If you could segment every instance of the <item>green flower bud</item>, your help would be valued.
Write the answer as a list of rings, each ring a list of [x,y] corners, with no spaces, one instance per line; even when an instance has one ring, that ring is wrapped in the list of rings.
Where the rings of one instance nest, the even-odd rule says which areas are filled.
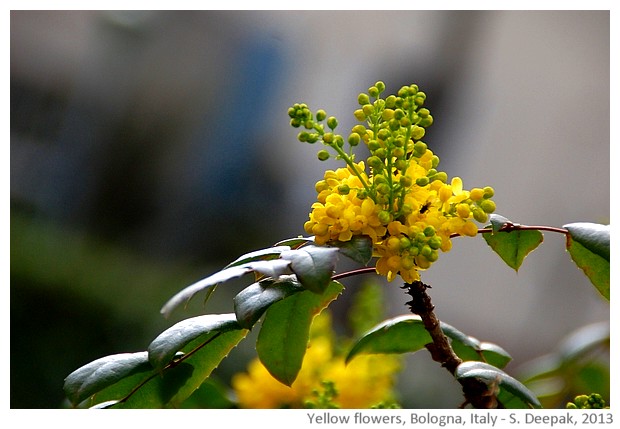
[[[439,256],[439,254],[437,250],[433,249],[429,255],[425,257],[427,258],[429,262],[434,262],[438,260]]]
[[[484,193],[483,198],[487,199],[493,197],[494,195],[494,190],[492,187],[488,186],[484,188],[483,189]]]
[[[426,227],[423,232],[426,237],[433,237],[435,234],[435,228],[432,226],[430,225]]]
[[[396,147],[395,149],[394,147],[393,153],[392,151],[393,156],[399,159],[402,158],[404,158],[405,154],[405,152],[403,148],[401,147]]]
[[[377,81],[374,86],[378,89],[379,93],[381,93],[385,91],[385,86],[384,82],[380,81]]]
[[[480,208],[474,208],[472,211],[473,216],[475,220],[481,223],[485,223],[486,222],[488,218],[487,213],[486,213]]]
[[[394,110],[389,108],[388,109],[384,109],[382,113],[382,119],[385,121],[392,119],[394,115]]]
[[[387,152],[385,148],[384,148],[381,147],[374,151],[374,155],[377,156],[383,160],[386,159],[387,155]]]
[[[321,181],[316,182],[315,187],[316,192],[319,193],[325,190],[329,189],[329,187],[328,183],[324,180],[319,180]]]
[[[419,154],[422,155],[426,152],[427,148],[427,144],[421,141],[417,141],[414,145],[414,151]]]
[[[310,134],[306,131],[303,131],[299,133],[297,137],[300,142],[307,142],[309,135]]]
[[[310,120],[308,120],[304,122],[303,125],[306,129],[313,129],[314,127],[314,122]]]
[[[375,174],[373,179],[373,183],[378,185],[379,184],[387,184],[387,179],[381,174]],[[384,166],[383,162],[382,164],[381,162],[381,166]]]
[[[376,171],[381,171],[384,167],[385,166],[383,162],[379,157],[375,156],[370,156],[367,160],[368,165],[374,169]],[[375,183],[377,180],[377,176],[375,176]]]
[[[495,203],[491,200],[489,199],[485,199],[480,202],[479,205],[482,210],[487,213],[491,213],[495,211],[496,207]]]
[[[379,93],[380,93],[379,89],[375,86],[371,86],[368,90],[368,95],[372,97],[378,97]]]
[[[348,138],[348,142],[350,146],[356,146],[360,143],[361,137],[358,133],[351,133]]]
[[[334,134],[330,132],[329,133],[325,133],[323,136],[323,141],[328,144],[334,143],[333,142],[334,138]]]
[[[368,194],[366,190],[365,189],[361,189],[359,190],[358,190],[356,195],[357,197],[358,198],[362,200],[367,198],[368,196]]]
[[[385,195],[389,194],[391,189],[389,185],[386,183],[380,183],[376,188],[377,192],[381,194]]]
[[[330,155],[328,151],[326,150],[320,150],[317,154],[317,156],[320,161],[324,161],[330,158]]]
[[[318,122],[325,120],[326,116],[326,112],[322,109],[321,109],[317,111],[315,116],[317,121],[320,121]]]
[[[416,180],[416,185],[422,187],[423,187],[429,184],[430,181],[428,177],[424,176],[426,177],[418,177]]]
[[[432,248],[430,249],[436,250],[440,248],[442,243],[442,239],[440,236],[436,235],[435,235],[428,240],[428,245]]]
[[[339,147],[343,147],[344,145],[344,140],[341,135],[335,135],[334,140],[334,144],[335,144]]]
[[[407,92],[408,96],[413,96],[417,94],[419,90],[419,88],[416,84],[412,84],[407,88]]]
[[[447,173],[443,172],[438,172],[438,173],[434,175],[431,179],[433,181],[438,180],[442,182],[442,183],[446,183],[448,179]]]
[[[387,129],[383,128],[384,129],[379,130],[377,134],[377,138],[381,140],[385,140],[389,138],[391,135],[391,134]]]
[[[402,214],[406,216],[407,215],[411,214],[413,212],[413,208],[408,204],[403,204],[402,208],[401,209]]]
[[[302,122],[297,118],[293,118],[292,120],[291,118],[290,124],[292,127],[297,128],[301,126]]]
[[[367,94],[364,93],[360,93],[358,96],[358,104],[361,106],[365,105],[370,103],[370,100]]]
[[[440,161],[439,157],[437,155],[433,155],[432,159],[431,157],[432,168],[437,168],[438,165]]]
[[[428,170],[427,175],[429,177],[431,177],[437,174],[437,170],[433,168],[432,168]]]
[[[412,178],[408,176],[401,176],[399,180],[399,184],[400,183],[402,187],[407,188],[411,186],[413,182]]]
[[[405,86],[402,86],[397,93],[398,96],[403,98],[406,97],[407,97],[409,88]]]
[[[407,117],[403,117],[405,118],[401,118],[399,122],[402,127],[409,127],[411,124],[411,122],[409,118]]]
[[[373,139],[368,142],[368,149],[372,152],[376,151],[377,149],[381,148],[381,146],[379,142],[377,140]]]
[[[363,121],[366,119],[366,115],[365,115],[363,110],[362,109],[358,109],[354,111],[354,117],[359,121]]]
[[[394,112],[394,119],[399,120],[405,117],[407,117],[406,116],[405,112],[401,109],[396,109]]]
[[[388,211],[382,210],[384,211],[380,211],[377,216],[378,216],[379,221],[384,225],[386,225],[392,220],[391,217],[390,213]]]
[[[374,106],[370,104],[367,104],[362,107],[362,110],[365,116],[367,117],[371,116],[374,112]]]
[[[306,141],[309,143],[315,143],[318,141],[319,137],[319,135],[315,133],[311,133],[313,134],[308,134],[307,139]]]
[[[327,123],[328,127],[332,130],[333,130],[337,127],[338,123],[337,119],[333,116],[332,116],[328,118]]]
[[[430,112],[428,109],[424,108],[418,110],[418,116],[422,118],[426,118],[426,117],[430,116]]]
[[[413,126],[411,135],[414,140],[419,140],[424,137],[425,133],[425,129],[422,127],[415,125],[417,126]]]
[[[392,131],[398,131],[400,128],[400,121],[395,118],[392,118],[388,123],[389,129]]]
[[[431,116],[427,116],[429,117],[422,118],[418,121],[418,125],[425,128],[431,126],[433,123],[433,117]]]
[[[428,259],[431,259],[429,258],[432,253],[433,249],[428,245],[425,245],[421,248],[420,253],[420,254]]]
[[[394,145],[395,147],[404,148],[405,144],[405,139],[401,136],[400,136],[395,139],[394,140]]]
[[[356,133],[363,137],[366,133],[367,132],[366,128],[362,125],[360,124],[356,124],[352,129],[352,133]]]
[[[414,99],[414,103],[418,106],[422,106],[424,103],[426,98],[426,94],[424,92],[420,91],[416,93]]]
[[[386,99],[386,107],[391,109],[395,107],[396,103],[396,97],[393,95],[389,95]]]
[[[341,184],[343,185],[338,186],[338,190],[339,194],[344,195],[348,195],[350,191],[350,187],[346,184]]]
[[[397,159],[394,163],[394,167],[398,170],[402,172],[403,172],[406,170],[407,166],[407,161],[404,159]]]

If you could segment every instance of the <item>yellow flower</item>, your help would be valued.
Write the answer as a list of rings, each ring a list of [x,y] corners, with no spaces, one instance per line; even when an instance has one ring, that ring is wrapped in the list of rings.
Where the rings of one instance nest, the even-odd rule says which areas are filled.
[[[338,354],[334,348],[329,316],[324,312],[314,320],[313,333],[301,369],[294,383],[289,387],[274,379],[258,359],[251,360],[246,373],[235,374],[232,379],[232,386],[236,394],[239,406],[243,408],[268,409],[281,408],[303,408],[305,404],[315,398],[313,394],[326,380],[334,383],[337,393],[333,401],[335,405],[341,408],[366,408],[392,399],[396,373],[400,370],[400,361],[397,357],[388,355],[361,355],[353,359],[347,366],[344,362],[344,357]]]

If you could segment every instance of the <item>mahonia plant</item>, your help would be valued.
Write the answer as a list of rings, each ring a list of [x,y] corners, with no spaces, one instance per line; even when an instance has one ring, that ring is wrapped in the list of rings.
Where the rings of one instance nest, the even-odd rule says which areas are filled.
[[[416,85],[404,86],[395,94],[384,97],[385,85],[380,81],[358,96],[359,108],[353,113],[358,122],[345,137],[337,133],[338,120],[321,109],[313,113],[306,104],[295,104],[287,110],[292,127],[302,128],[297,137],[303,143],[323,145],[317,154],[319,161],[334,157],[345,165],[335,170],[328,169],[315,186],[317,196],[303,229],[310,237],[300,236],[280,241],[273,246],[244,254],[218,271],[177,292],[160,310],[166,317],[198,293],[205,292],[207,297],[222,283],[253,273],[253,282],[234,296],[232,313],[202,315],[181,320],[158,335],[143,352],[115,354],[98,359],[70,373],[65,380],[64,391],[73,407],[124,408],[181,407],[208,378],[216,367],[260,321],[260,330],[256,340],[257,359],[233,380],[238,406],[255,407],[385,407],[396,406],[392,397],[393,375],[399,368],[398,362],[383,355],[411,353],[424,349],[462,385],[466,405],[479,408],[502,407],[542,407],[535,393],[502,370],[512,360],[509,354],[498,345],[479,340],[437,319],[426,285],[420,279],[420,274],[452,247],[452,237],[483,235],[486,242],[511,268],[518,270],[525,257],[543,241],[542,230],[566,235],[566,249],[577,266],[586,274],[603,298],[610,300],[610,226],[583,222],[554,227],[519,225],[495,213],[494,190],[489,186],[465,190],[462,179],[439,170],[439,158],[423,140],[434,119],[424,104],[427,96]],[[325,337],[312,337],[311,329],[317,318],[346,289],[339,281],[347,276],[375,272],[391,281],[400,276],[411,300],[405,303],[412,314],[390,318],[355,334],[358,338],[344,351]],[[336,273],[339,254],[365,266],[352,271]],[[354,149],[363,143],[370,154],[363,160],[356,160]],[[576,407],[601,405],[597,399],[575,399]],[[373,318],[359,310],[354,318],[368,322]],[[490,223],[479,229],[476,223]]]
[[[360,93],[357,100],[360,106],[354,113],[355,118],[362,123],[354,126],[346,139],[335,131],[339,121],[321,109],[313,114],[306,104],[295,104],[288,110],[291,126],[306,129],[298,134],[298,141],[314,144],[319,141],[335,153],[336,158],[345,162],[346,167],[326,171],[323,178],[314,185],[318,195],[303,229],[320,245],[335,242],[348,242],[353,236],[366,235],[372,239],[373,256],[377,257],[376,271],[391,281],[399,274],[408,284],[419,279],[419,271],[429,268],[439,257],[439,251],[446,252],[452,248],[451,236],[476,236],[479,227],[473,221],[485,222],[496,207],[492,199],[495,190],[489,186],[464,190],[461,178],[455,177],[448,182],[448,174],[438,170],[440,160],[423,140],[427,128],[433,124],[433,117],[424,105],[427,95],[414,84],[402,87],[396,94],[382,98],[386,85],[380,81],[368,89],[368,93]],[[363,142],[371,153],[365,161],[356,162],[353,149]],[[332,156],[328,150],[322,148],[318,153],[319,160],[327,160]]]

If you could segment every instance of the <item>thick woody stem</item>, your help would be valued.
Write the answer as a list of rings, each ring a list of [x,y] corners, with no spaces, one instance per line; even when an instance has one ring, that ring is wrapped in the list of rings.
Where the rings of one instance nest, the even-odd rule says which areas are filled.
[[[407,294],[411,296],[412,300],[406,303],[409,307],[412,313],[420,316],[423,322],[425,328],[432,338],[432,343],[424,345],[430,353],[433,360],[439,363],[454,375],[458,366],[463,362],[454,352],[446,336],[441,329],[440,322],[434,312],[434,307],[429,296],[425,290],[431,287],[419,281],[405,284],[402,288],[407,290]],[[466,400],[463,406],[470,404],[476,408],[496,408],[499,404],[493,391],[484,382],[471,378],[466,378],[459,381],[463,387],[463,392]]]

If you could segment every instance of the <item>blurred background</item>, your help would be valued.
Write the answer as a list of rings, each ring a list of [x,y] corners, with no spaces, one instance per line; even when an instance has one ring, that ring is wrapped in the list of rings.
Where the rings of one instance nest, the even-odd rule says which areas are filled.
[[[298,143],[285,111],[297,101],[339,117],[341,134],[348,135],[358,94],[382,79],[389,93],[414,82],[428,95],[427,105],[436,120],[424,139],[441,159],[440,169],[463,179],[465,188],[494,186],[497,212],[520,224],[561,226],[576,221],[608,223],[610,210],[610,16],[603,11],[11,11],[10,181],[11,209],[10,362],[12,408],[56,408],[64,406],[63,380],[69,373],[92,360],[110,354],[144,350],[152,339],[175,321],[203,312],[228,313],[240,285],[220,287],[204,308],[199,299],[166,321],[158,310],[175,292],[219,269],[240,255],[301,234],[315,196],[314,185],[325,169],[341,165],[316,161],[317,147]],[[421,278],[429,284],[438,317],[470,335],[501,345],[514,357],[507,371],[514,375],[530,360],[553,351],[568,333],[594,322],[609,323],[609,303],[602,299],[564,251],[564,237],[547,232],[544,242],[515,274],[479,239],[461,239]],[[424,351],[409,357],[399,383],[403,407],[456,407],[462,399],[458,385]],[[215,375],[225,381],[255,355],[252,333],[223,363]],[[386,284],[387,316],[405,314],[407,297],[396,282]],[[346,292],[334,309],[345,312]],[[357,279],[344,285],[353,290]]]

